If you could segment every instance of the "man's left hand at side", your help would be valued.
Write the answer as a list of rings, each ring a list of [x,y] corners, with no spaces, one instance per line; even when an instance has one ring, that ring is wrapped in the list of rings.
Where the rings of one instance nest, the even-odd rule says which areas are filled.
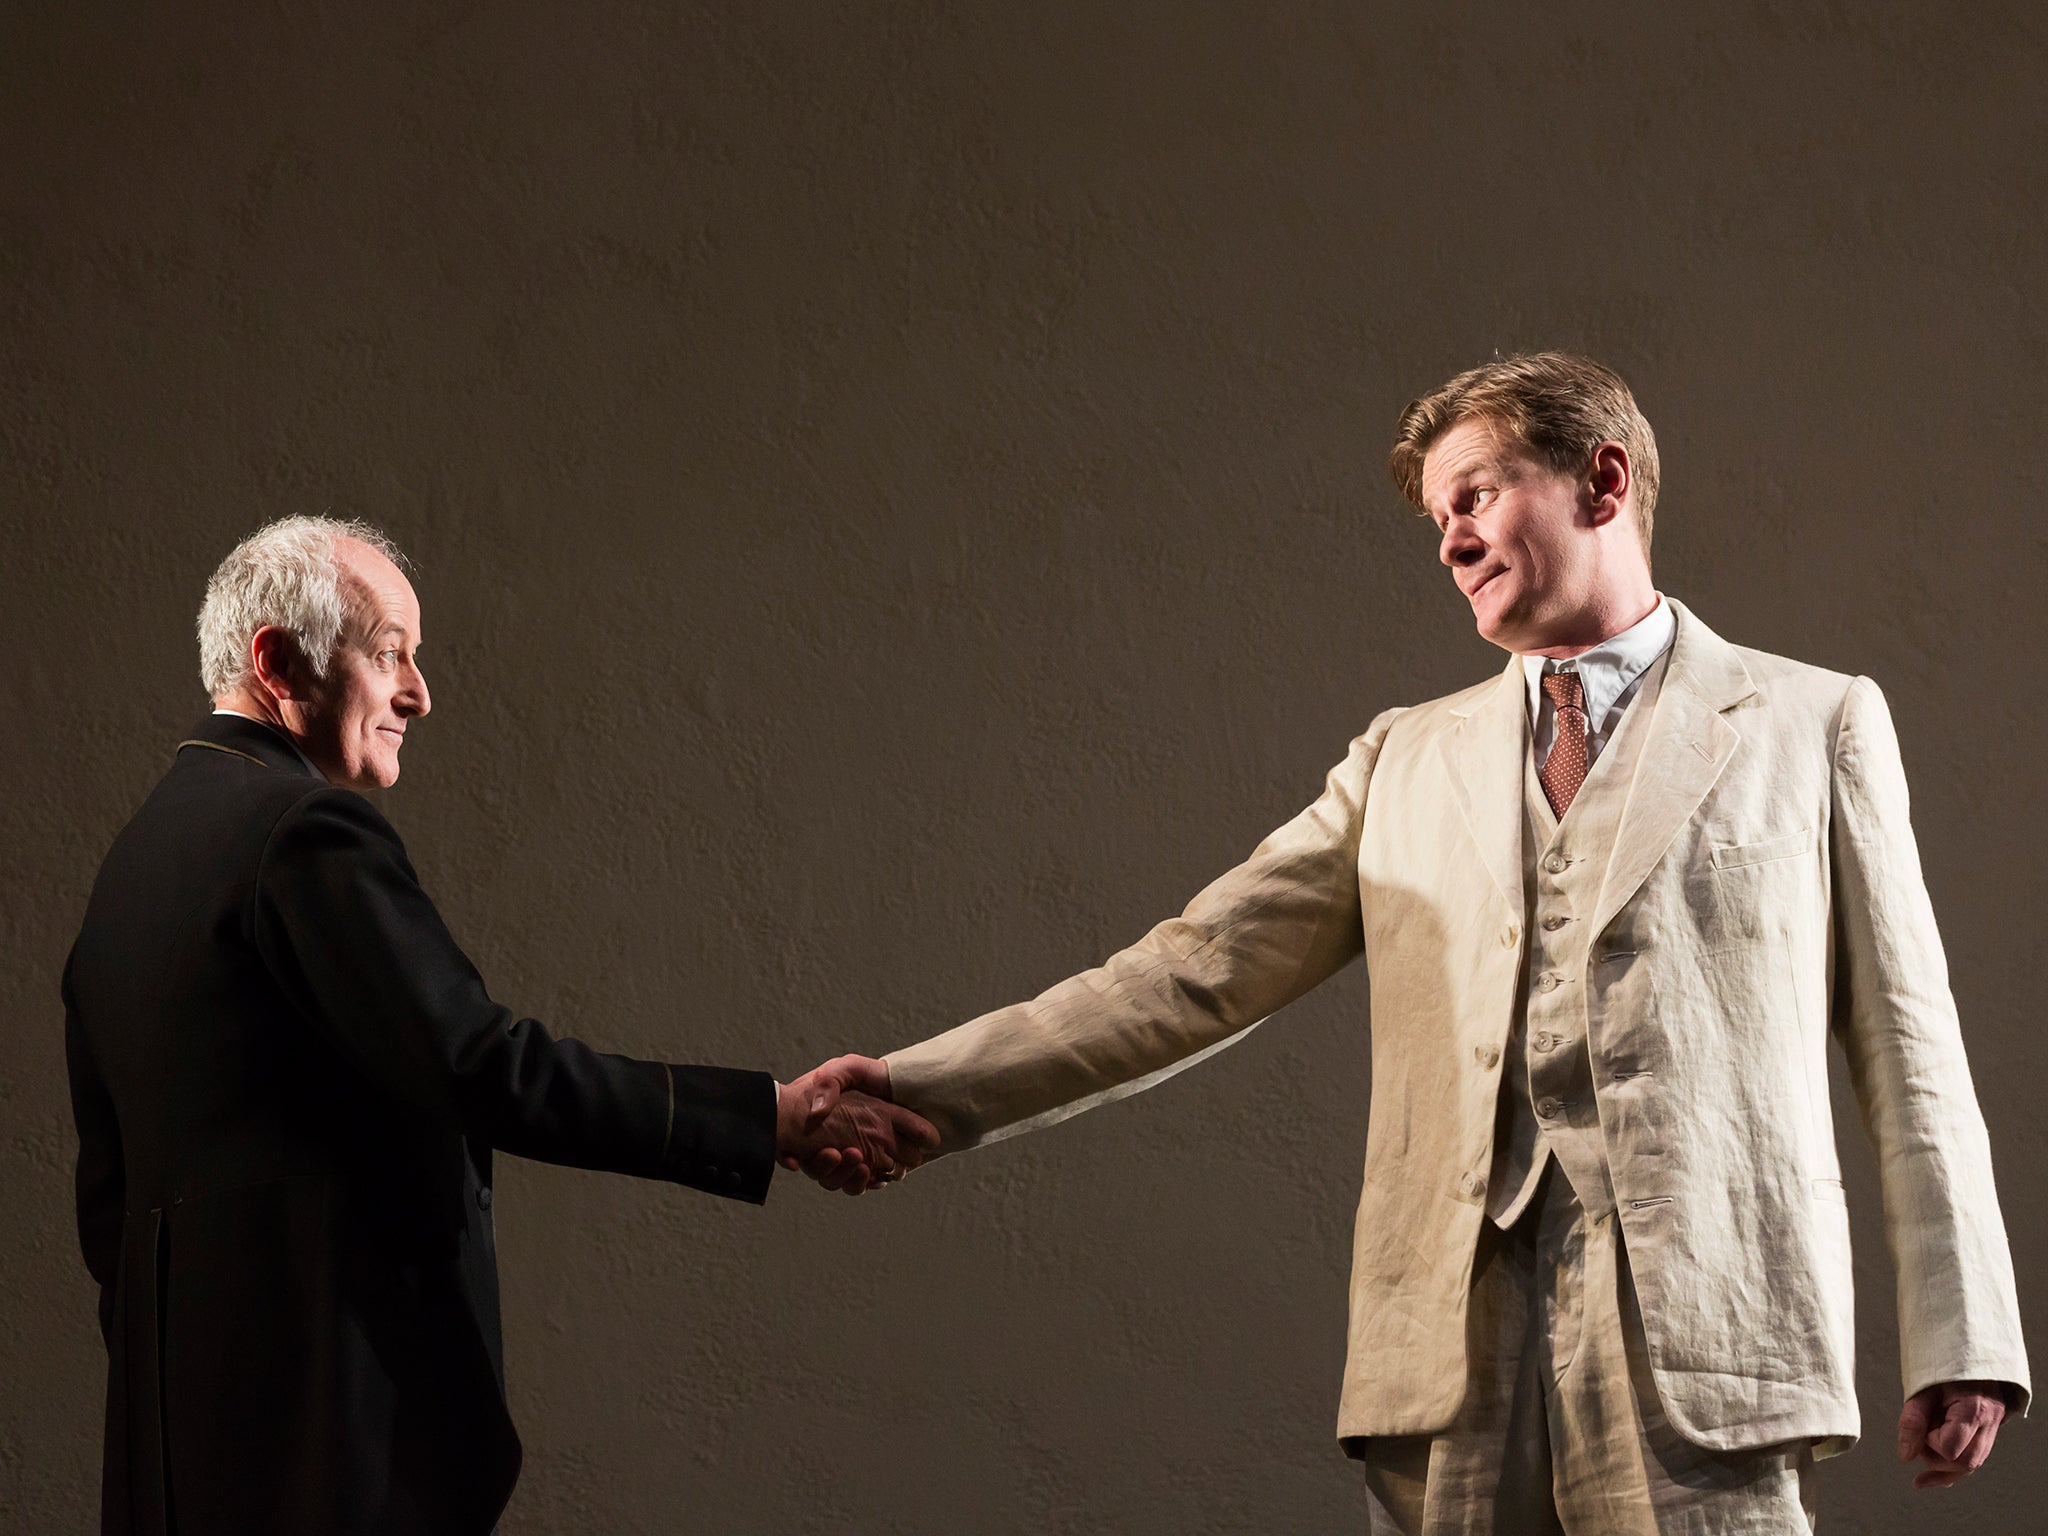
[[[825,1188],[855,1195],[901,1178],[939,1145],[938,1131],[921,1117],[891,1102],[888,1068],[879,1060],[849,1054],[832,1060],[780,1089],[777,1108],[777,1156],[783,1167],[804,1172]]]
[[[1985,1464],[2008,1407],[1999,1383],[1987,1381],[1961,1381],[1936,1384],[1914,1395],[1904,1404],[1899,1425],[1898,1456],[1901,1462],[1921,1458],[1928,1465],[1915,1476],[1914,1488],[1949,1487]]]

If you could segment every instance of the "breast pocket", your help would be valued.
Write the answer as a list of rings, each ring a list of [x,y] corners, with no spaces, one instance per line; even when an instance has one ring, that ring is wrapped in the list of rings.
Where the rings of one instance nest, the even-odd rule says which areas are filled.
[[[1714,846],[1711,851],[1711,865],[1717,871],[1744,868],[1794,857],[1811,850],[1814,845],[1814,830],[1810,827],[1758,841]]]
[[[1746,947],[1761,942],[1777,942],[1804,925],[1804,910],[1812,901],[1818,872],[1816,830],[1808,827],[1740,843],[1712,843],[1691,884],[1704,937],[1710,950]]]

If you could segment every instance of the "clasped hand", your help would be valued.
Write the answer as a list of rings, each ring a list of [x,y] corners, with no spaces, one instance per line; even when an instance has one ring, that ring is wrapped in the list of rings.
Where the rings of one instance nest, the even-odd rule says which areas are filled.
[[[892,1102],[887,1064],[875,1059],[849,1054],[827,1062],[781,1089],[777,1109],[777,1156],[783,1167],[804,1172],[825,1188],[855,1195],[899,1180],[938,1148],[939,1134],[929,1122]]]
[[[1914,1488],[1950,1487],[1982,1466],[1989,1454],[2008,1407],[1999,1383],[1988,1381],[1956,1381],[1932,1385],[1907,1400],[1901,1415],[1897,1451],[1900,1461],[1923,1460],[1927,1466],[1916,1475]]]

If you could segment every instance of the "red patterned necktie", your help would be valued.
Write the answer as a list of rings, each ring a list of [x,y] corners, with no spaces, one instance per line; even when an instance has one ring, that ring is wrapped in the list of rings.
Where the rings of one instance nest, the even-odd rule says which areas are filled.
[[[1555,815],[1561,820],[1588,774],[1587,727],[1581,678],[1575,671],[1550,673],[1541,678],[1541,689],[1554,705],[1556,724],[1554,744],[1538,776]]]

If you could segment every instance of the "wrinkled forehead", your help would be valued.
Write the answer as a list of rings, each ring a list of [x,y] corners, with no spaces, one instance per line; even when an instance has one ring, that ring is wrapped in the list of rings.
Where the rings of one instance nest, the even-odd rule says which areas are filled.
[[[1420,487],[1426,505],[1434,506],[1446,498],[1461,484],[1476,477],[1510,478],[1533,463],[1529,451],[1508,426],[1492,416],[1477,416],[1462,420],[1443,433],[1425,456]]]

